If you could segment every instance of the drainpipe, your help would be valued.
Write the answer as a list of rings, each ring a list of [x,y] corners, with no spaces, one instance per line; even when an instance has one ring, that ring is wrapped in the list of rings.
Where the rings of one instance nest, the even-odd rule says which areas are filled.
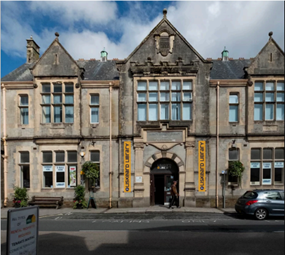
[[[6,122],[6,111],[7,113],[6,104],[6,89],[4,84],[2,84],[3,92],[3,135],[4,153],[4,207],[7,207],[8,198],[7,195],[7,178],[8,170],[7,172],[8,166],[8,161],[7,148],[7,144],[6,137],[7,139]]]
[[[109,93],[109,130],[110,134],[109,149],[110,160],[109,161],[109,208],[112,208],[112,174],[112,89],[111,85],[112,85],[110,82]]]
[[[219,205],[218,196],[218,176],[219,156],[219,82],[217,82],[217,86],[216,91],[217,95],[216,96],[216,207],[217,209]]]

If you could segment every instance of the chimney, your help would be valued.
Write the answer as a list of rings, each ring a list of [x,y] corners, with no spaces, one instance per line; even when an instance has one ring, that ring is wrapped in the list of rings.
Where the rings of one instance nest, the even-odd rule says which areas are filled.
[[[103,51],[101,51],[101,56],[102,62],[106,62],[107,60],[108,53],[105,51],[105,46]]]
[[[40,48],[37,44],[33,39],[31,35],[30,39],[26,39],[27,41],[27,63],[32,63],[38,60],[39,58],[40,53],[39,52]]]
[[[226,47],[225,45],[224,49],[221,54],[222,54],[222,61],[228,61],[229,59],[229,53],[227,49],[226,51]]]

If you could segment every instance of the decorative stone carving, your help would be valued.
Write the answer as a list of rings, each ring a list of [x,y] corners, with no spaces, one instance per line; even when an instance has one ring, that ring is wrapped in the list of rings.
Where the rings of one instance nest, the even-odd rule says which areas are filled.
[[[170,53],[172,53],[174,45],[175,36],[173,35],[169,35],[169,32],[163,31],[162,33],[161,31],[159,35],[155,35],[154,37],[157,53],[158,55],[159,53],[163,56],[167,56]]]
[[[190,147],[194,148],[195,146],[195,142],[193,141],[189,142],[186,142],[185,145],[186,149],[188,147]]]
[[[138,142],[140,143],[134,143],[134,148],[137,149],[143,149],[144,147],[144,143]]]

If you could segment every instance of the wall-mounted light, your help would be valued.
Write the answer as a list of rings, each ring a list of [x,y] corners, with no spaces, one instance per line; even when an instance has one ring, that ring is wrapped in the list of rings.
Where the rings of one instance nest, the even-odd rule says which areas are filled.
[[[80,156],[83,157],[85,156],[85,152],[80,152]]]

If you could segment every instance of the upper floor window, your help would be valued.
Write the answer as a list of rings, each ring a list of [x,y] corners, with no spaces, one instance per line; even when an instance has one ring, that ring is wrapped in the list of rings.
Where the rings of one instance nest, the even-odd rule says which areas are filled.
[[[229,122],[238,122],[238,118],[239,118],[238,114],[239,102],[239,98],[237,94],[230,94],[229,97]]]
[[[192,120],[192,93],[193,89],[191,80],[180,80],[139,80],[137,84],[137,107],[138,121],[146,121],[169,120]]]
[[[254,87],[254,121],[260,121],[264,120],[267,121],[280,120],[284,120],[284,81],[265,81],[267,82],[260,81],[256,81]]]
[[[45,123],[74,123],[74,88],[73,83],[56,84],[52,83],[43,83],[42,86],[42,94],[41,92],[42,100],[42,122]]]
[[[99,95],[97,94],[95,94],[90,96],[90,121],[92,124],[95,123],[99,123]]]
[[[29,123],[29,100],[28,95],[20,95],[19,107],[20,109],[20,123],[24,125],[28,125]]]

